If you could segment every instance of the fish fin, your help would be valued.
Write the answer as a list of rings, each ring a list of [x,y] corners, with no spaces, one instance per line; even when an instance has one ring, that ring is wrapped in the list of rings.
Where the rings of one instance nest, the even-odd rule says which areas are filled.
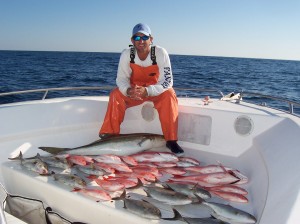
[[[224,166],[220,161],[217,161],[217,164],[222,168],[224,172],[228,172],[227,171]]]
[[[238,180],[231,183],[229,184],[234,184],[239,182],[240,180],[241,182],[241,178],[239,177],[233,172],[231,170],[227,170],[223,164],[219,161],[216,162],[220,165],[219,166],[223,169],[223,171],[229,174],[238,179]]]
[[[239,179],[235,181],[230,183],[231,184],[235,184],[241,181],[242,180],[238,177],[234,175],[233,176]],[[232,175],[232,174],[231,173],[231,175]]]
[[[174,213],[174,217],[172,218],[161,218],[164,220],[171,220],[169,221],[174,220],[178,220],[186,222],[185,221],[185,220],[182,216],[176,209],[172,208],[172,209]]]
[[[197,187],[198,186],[200,185],[197,183],[193,185],[191,189],[193,192]]]
[[[86,145],[81,146],[73,148],[71,149],[78,149],[83,147],[87,147],[92,145],[97,144],[97,143],[106,141],[108,139],[100,139],[98,140],[97,140],[93,142]]]
[[[194,194],[196,197],[198,201],[192,203],[195,204],[202,204],[200,203],[205,202],[205,200],[196,194]]]
[[[218,217],[217,213],[213,211],[211,214],[211,216],[214,220],[215,219],[219,220]]]
[[[151,197],[147,190],[147,189],[144,185],[143,189],[147,196],[150,197]]]
[[[116,200],[124,200],[126,197],[126,190],[124,189],[122,194],[119,196],[112,199]],[[125,204],[124,202],[124,206],[125,208]]]
[[[22,151],[20,151],[18,156],[10,158],[7,159],[11,160],[22,160],[23,158]]]
[[[167,189],[173,189],[169,186],[168,182],[163,182],[159,181],[156,183],[158,183],[163,187]]]
[[[137,185],[129,188],[127,189],[136,189],[141,187],[142,185],[143,187],[143,182],[138,178],[137,177],[138,181]]]
[[[54,154],[58,154],[66,150],[69,150],[69,148],[65,148],[51,147],[40,147],[38,148],[49,153]]]
[[[37,155],[34,157],[38,160],[44,162],[40,154],[38,152]]]

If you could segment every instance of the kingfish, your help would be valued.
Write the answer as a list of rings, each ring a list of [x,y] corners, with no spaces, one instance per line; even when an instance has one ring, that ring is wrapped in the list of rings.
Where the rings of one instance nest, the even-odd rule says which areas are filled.
[[[180,213],[175,209],[173,207],[174,216],[175,214],[174,218],[162,218],[165,220],[180,220],[185,222],[189,224],[229,224],[220,220],[209,217],[205,218],[198,218],[182,217]]]
[[[150,203],[149,202],[126,198],[125,200],[124,198],[124,208],[125,208],[130,212],[144,218],[150,219],[157,220],[161,219],[161,213],[159,209]]]
[[[173,183],[167,182],[169,183],[165,183],[168,187],[175,191],[186,195],[192,198],[197,198],[197,196],[203,199],[207,199],[211,198],[211,194],[206,190],[202,188],[197,186],[198,185],[185,184],[177,183]]]
[[[66,169],[70,168],[72,165],[72,163],[66,159],[64,158],[61,159],[56,157],[50,156],[52,157],[41,157],[42,160],[47,164],[48,164],[48,166],[57,168]]]
[[[207,202],[203,201],[202,204],[206,205],[208,207],[212,210],[212,214],[211,215],[216,218],[225,222],[231,223],[248,224],[252,224],[257,222],[256,218],[252,215],[242,210],[232,207],[233,206],[217,203],[211,202]]]
[[[35,157],[27,159],[24,159],[23,156],[22,152],[20,151],[19,155],[17,157],[13,158],[8,158],[11,160],[20,160],[22,166],[26,167],[29,170],[37,173],[41,175],[47,175],[49,174],[48,165],[41,159],[39,154]]]
[[[45,147],[38,147],[41,149],[49,153],[54,154],[62,154],[68,153],[66,154],[81,155],[89,155],[94,156],[98,155],[111,154],[121,156],[125,156],[144,151],[152,148],[159,147],[165,145],[165,141],[162,135],[151,134],[145,133],[147,134],[142,133],[140,134],[130,134],[118,135],[105,139],[101,139],[86,145],[74,148],[67,148]]]
[[[83,188],[87,185],[85,181],[79,177],[71,174],[53,174],[53,176],[54,180],[59,181],[59,182],[72,187],[75,188]]]
[[[144,187],[144,191],[146,192],[148,196],[155,199],[170,205],[181,205],[190,204],[194,202],[195,201],[191,198],[181,193],[171,190],[158,187]]]
[[[105,171],[100,169],[96,169],[94,164],[89,164],[91,165],[82,166],[78,166],[80,165],[75,166],[75,168],[84,173],[90,175],[102,176],[106,174],[106,172]]]
[[[35,162],[27,161],[21,161],[21,164],[29,170],[33,171],[34,172],[39,173],[41,175],[46,175],[50,172],[48,172],[48,167],[46,163],[45,163],[41,160],[36,160]]]

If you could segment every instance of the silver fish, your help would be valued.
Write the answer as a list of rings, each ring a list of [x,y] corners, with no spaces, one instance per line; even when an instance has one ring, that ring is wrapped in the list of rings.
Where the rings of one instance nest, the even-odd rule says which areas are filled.
[[[155,206],[148,202],[132,199],[125,198],[124,201],[124,208],[125,208],[130,212],[144,218],[150,219],[157,220],[161,219],[161,213],[159,209]]]
[[[20,150],[20,154],[16,157],[12,158],[8,158],[8,159],[13,160],[21,160],[21,158],[24,163],[24,161],[29,162],[35,162],[40,160],[44,162],[48,166],[65,169],[71,168],[72,164],[64,158],[59,158],[51,156],[41,156],[38,152],[36,156],[27,158],[23,158],[22,152]]]
[[[143,151],[153,148],[158,147],[165,145],[165,141],[162,135],[151,134],[145,133],[140,133],[142,134],[136,133],[138,134],[130,134],[118,135],[104,139],[101,139],[86,145],[74,148],[66,148],[44,147],[38,147],[41,149],[49,153],[54,154],[64,154],[85,155],[97,155],[112,154],[121,156],[134,154]]]
[[[189,224],[229,224],[220,220],[209,217],[210,218],[198,218],[182,217],[180,213],[175,209],[173,207],[174,217],[175,218],[162,218],[165,220],[178,220],[183,221]]]
[[[213,212],[212,211],[212,216],[216,218],[225,222],[231,223],[248,224],[252,224],[257,222],[256,218],[252,215],[242,210],[232,207],[233,206],[218,203],[210,202],[206,202],[204,201],[201,203],[209,207]]]
[[[60,159],[52,156],[50,157],[40,157],[41,159],[51,167],[59,168],[63,169],[67,169],[71,167],[72,165],[72,163],[65,159]]]
[[[77,188],[83,188],[87,185],[85,181],[79,177],[71,174],[53,174],[53,176],[54,180],[59,181],[59,182],[72,187]]]
[[[148,196],[155,199],[168,204],[171,205],[179,205],[190,204],[194,202],[195,201],[191,198],[181,193],[171,190],[159,187],[146,187],[145,185],[144,190]]]
[[[48,172],[48,168],[47,164],[40,160],[37,160],[33,162],[31,161],[21,161],[21,164],[29,170],[33,171],[34,172],[39,173],[41,175],[46,175],[50,172]]]
[[[165,183],[168,187],[175,191],[183,194],[188,196],[192,198],[197,198],[196,195],[201,198],[203,199],[207,199],[211,198],[211,194],[206,190],[197,186],[197,185],[186,184],[178,183]]]
[[[8,158],[11,160],[20,160],[22,166],[26,167],[28,170],[32,171],[41,175],[48,175],[49,173],[48,166],[45,162],[40,159],[39,154],[36,157],[28,159],[24,159],[23,156],[22,152],[20,151],[19,155],[17,157],[13,158]]]
[[[76,169],[86,174],[90,175],[103,176],[105,174],[107,174],[104,170],[96,169],[94,165],[92,163],[91,165],[83,166],[78,166],[80,165],[75,166]]]

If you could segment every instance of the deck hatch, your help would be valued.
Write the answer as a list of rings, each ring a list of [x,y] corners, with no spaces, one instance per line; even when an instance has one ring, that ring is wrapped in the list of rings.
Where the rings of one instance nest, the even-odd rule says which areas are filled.
[[[180,141],[184,141],[197,144],[208,145],[210,144],[212,125],[212,119],[210,116],[206,116],[194,114],[184,113],[179,113],[179,120],[178,125],[179,123],[178,132],[178,138]]]

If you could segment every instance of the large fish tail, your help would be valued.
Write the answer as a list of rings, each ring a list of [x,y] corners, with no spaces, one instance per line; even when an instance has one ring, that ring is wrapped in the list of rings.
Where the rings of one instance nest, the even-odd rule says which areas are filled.
[[[70,150],[68,148],[64,148],[52,147],[40,147],[38,148],[49,153],[54,154],[58,154],[66,150]]]

